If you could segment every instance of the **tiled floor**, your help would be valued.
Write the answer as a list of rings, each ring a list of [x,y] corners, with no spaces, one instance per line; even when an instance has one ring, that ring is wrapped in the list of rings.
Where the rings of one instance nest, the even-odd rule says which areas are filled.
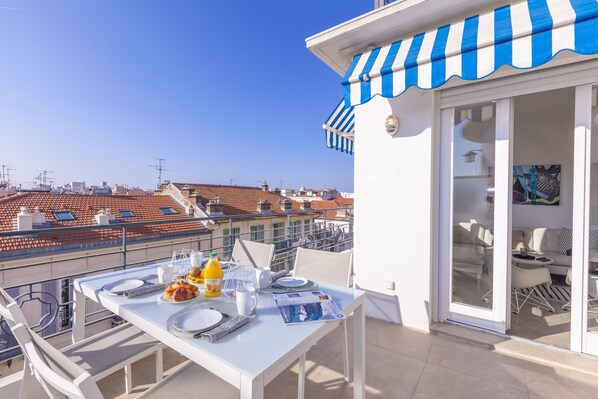
[[[563,368],[547,366],[503,355],[482,347],[457,341],[451,338],[427,334],[382,321],[368,318],[366,324],[366,389],[368,398],[524,398],[528,399],[545,398],[598,398],[598,380],[593,376]],[[340,349],[341,331],[337,330],[322,341],[307,354],[307,365],[306,398],[329,398],[340,399],[353,397],[352,383],[344,383],[342,376],[342,361]],[[101,381],[100,385],[107,398],[133,398],[152,383],[153,363],[150,359],[135,365],[134,372],[135,392],[131,395],[124,395],[124,379],[121,371]],[[297,398],[297,364],[280,375],[266,387],[266,398],[276,399]],[[165,353],[165,371],[185,360],[170,350]]]

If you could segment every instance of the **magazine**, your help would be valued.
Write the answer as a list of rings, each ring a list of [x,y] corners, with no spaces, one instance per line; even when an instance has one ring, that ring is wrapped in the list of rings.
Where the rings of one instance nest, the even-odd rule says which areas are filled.
[[[285,325],[311,322],[346,319],[346,316],[330,296],[322,291],[307,291],[305,292],[296,292],[273,294],[276,303],[282,318]]]

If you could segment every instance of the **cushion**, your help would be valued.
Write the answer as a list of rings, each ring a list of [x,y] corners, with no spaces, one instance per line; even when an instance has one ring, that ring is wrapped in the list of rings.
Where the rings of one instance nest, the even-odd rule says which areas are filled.
[[[484,263],[484,257],[485,251],[483,246],[479,245],[464,244],[458,243],[453,244],[453,258],[454,262],[483,265]]]
[[[541,254],[553,260],[553,264],[551,265],[560,266],[566,266],[571,267],[572,263],[572,257],[567,255],[556,252],[545,252]]]
[[[552,252],[559,252],[559,243],[562,229],[548,228],[535,228],[533,231],[533,247],[532,249],[536,252],[543,252],[547,251]]]
[[[523,230],[513,230],[512,233],[512,249],[517,250],[524,249],[528,249],[525,243],[525,234]]]
[[[558,252],[562,254],[566,254],[568,250],[572,248],[572,229],[567,228],[563,228],[560,235],[558,247]]]

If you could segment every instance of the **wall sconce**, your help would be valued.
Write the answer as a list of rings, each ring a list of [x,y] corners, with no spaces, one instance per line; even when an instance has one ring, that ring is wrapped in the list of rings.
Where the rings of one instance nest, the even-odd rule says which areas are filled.
[[[399,119],[394,115],[390,115],[386,118],[385,125],[385,129],[387,133],[391,136],[393,136],[398,132],[399,126]]]
[[[477,153],[482,152],[479,150],[471,150],[462,155],[463,159],[464,157],[464,162],[467,163],[472,163],[476,161],[476,157]]]

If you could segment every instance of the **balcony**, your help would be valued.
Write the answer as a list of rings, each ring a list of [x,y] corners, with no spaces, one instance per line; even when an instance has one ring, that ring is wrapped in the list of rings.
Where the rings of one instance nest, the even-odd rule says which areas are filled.
[[[531,356],[524,350],[513,351],[508,341],[483,334],[477,338],[455,340],[450,333],[439,331],[440,335],[420,332],[380,320],[368,318],[366,322],[366,391],[369,398],[408,397],[445,397],[448,391],[455,397],[498,397],[512,396],[524,398],[562,396],[592,397],[598,394],[598,377],[587,372],[592,367],[585,366],[586,372],[579,372],[569,363]],[[143,242],[129,240],[128,233],[134,226],[124,224],[104,227],[122,232],[121,238],[94,247],[60,253],[52,252],[50,259],[44,259],[44,253],[36,253],[36,260],[16,266],[5,261],[2,271],[5,282],[9,273],[26,278],[28,282],[6,286],[12,294],[29,303],[29,314],[42,315],[37,331],[58,348],[70,343],[72,299],[72,280],[83,275],[124,268],[132,268],[170,259],[173,250],[187,248],[230,254],[236,238],[259,240],[276,245],[274,269],[291,268],[297,247],[301,246],[331,251],[342,251],[353,247],[353,219],[330,221],[324,213],[309,225],[293,223],[301,214],[288,215],[288,222],[271,229],[235,232],[235,218],[230,218],[208,234],[191,237],[170,237],[166,240]],[[306,397],[323,398],[353,398],[352,383],[343,382],[340,341],[342,332],[338,329],[318,343],[307,355],[306,374]],[[133,364],[134,391],[125,395],[123,372],[119,371],[101,380],[98,384],[106,398],[133,398],[154,383],[153,359],[149,358]],[[0,337],[0,354],[3,358],[0,369],[0,397],[12,397],[21,377],[22,358],[11,336],[2,331]],[[298,364],[294,364],[266,387],[266,398],[291,398],[297,395]],[[86,316],[88,334],[108,329],[122,322],[104,309],[94,308]],[[166,376],[187,359],[173,350],[165,350],[164,368]],[[42,299],[55,305],[50,315],[36,308]],[[42,275],[36,271],[49,269],[56,275],[49,278],[31,278]],[[39,234],[39,231],[0,234],[25,236]]]

